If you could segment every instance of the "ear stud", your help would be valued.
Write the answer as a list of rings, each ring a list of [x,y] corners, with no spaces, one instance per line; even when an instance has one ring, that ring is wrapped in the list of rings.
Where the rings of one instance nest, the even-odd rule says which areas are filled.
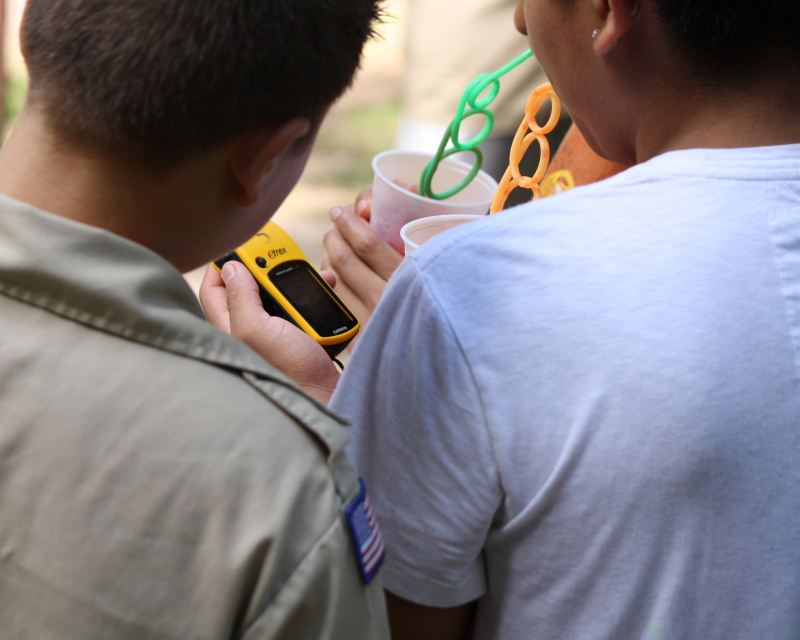
[[[592,39],[597,39],[599,36],[601,32],[601,30],[599,29],[595,29],[592,34]]]

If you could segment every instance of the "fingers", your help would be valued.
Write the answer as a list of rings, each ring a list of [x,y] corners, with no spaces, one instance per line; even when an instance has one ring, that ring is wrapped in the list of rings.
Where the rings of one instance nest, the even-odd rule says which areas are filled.
[[[209,323],[227,333],[230,333],[230,326],[228,309],[227,304],[227,292],[223,281],[219,273],[212,264],[209,263],[200,288],[200,301]]]
[[[370,220],[371,216],[372,190],[372,184],[363,190],[357,197],[355,206],[357,214],[365,220]]]
[[[371,211],[373,191],[372,184],[360,192],[356,199],[355,207],[355,211],[358,216],[368,221],[371,219]],[[406,183],[399,180],[394,180],[395,184],[415,194],[419,194],[419,187],[416,185],[410,186]]]
[[[329,270],[322,269],[319,273],[328,284],[330,287],[336,289],[337,281],[335,273]]]
[[[229,262],[223,267],[222,276],[227,292],[227,307],[229,311],[231,334],[249,346],[266,360],[311,394],[324,402],[328,401],[339,379],[339,373],[323,348],[300,329],[283,319],[269,316],[262,307],[257,283],[245,266],[235,262]]]
[[[409,184],[401,180],[394,180],[394,184],[410,192],[419,195],[419,186],[417,185],[410,186]]]
[[[260,299],[258,285],[253,277],[244,265],[231,261],[223,266],[221,277],[226,288],[226,304],[230,319],[230,329],[232,334],[253,348],[269,316],[264,310]]]
[[[376,307],[386,285],[386,281],[361,260],[347,241],[342,236],[334,226],[325,233],[324,242],[330,264],[337,274],[340,288],[343,284],[350,288],[357,297],[370,310]]]
[[[352,207],[336,207],[331,212],[331,217],[337,229],[341,235],[352,248],[353,252],[379,276],[384,280],[388,280],[402,261],[402,256],[396,251],[372,229],[368,223],[356,215]],[[329,256],[332,260],[334,269],[339,272],[333,253],[329,250]]]

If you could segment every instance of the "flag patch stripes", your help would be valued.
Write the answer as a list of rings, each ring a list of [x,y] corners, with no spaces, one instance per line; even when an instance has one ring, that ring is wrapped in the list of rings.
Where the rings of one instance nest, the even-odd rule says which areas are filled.
[[[365,584],[369,584],[377,574],[385,558],[385,549],[381,534],[380,529],[375,519],[371,504],[367,495],[364,481],[359,479],[361,491],[358,496],[345,511],[352,539],[354,543],[360,573]]]

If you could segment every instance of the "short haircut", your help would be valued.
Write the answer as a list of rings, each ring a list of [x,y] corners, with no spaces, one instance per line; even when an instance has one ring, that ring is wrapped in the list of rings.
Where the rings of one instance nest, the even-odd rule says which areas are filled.
[[[800,0],[652,0],[657,12],[667,25],[675,44],[691,56],[693,61],[714,71],[735,73],[737,69],[746,71],[748,59],[758,63],[759,51],[772,51],[775,45],[788,47],[800,56]],[[740,64],[731,67],[732,59]]]
[[[298,116],[317,121],[350,84],[360,62],[362,50],[380,14],[380,0],[28,0],[22,28],[22,44],[29,70],[32,103],[43,109],[58,133],[97,146],[136,155],[155,167],[177,164],[208,151],[256,127],[279,124]]]

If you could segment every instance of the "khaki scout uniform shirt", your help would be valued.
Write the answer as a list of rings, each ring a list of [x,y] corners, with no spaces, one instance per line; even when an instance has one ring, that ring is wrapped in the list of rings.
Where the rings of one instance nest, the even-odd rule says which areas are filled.
[[[0,638],[36,640],[278,638],[389,638],[380,580],[364,586],[343,511],[359,493],[358,477],[341,451],[348,437],[342,419],[310,399],[245,346],[206,324],[200,307],[177,271],[151,251],[104,231],[65,220],[0,196]]]

